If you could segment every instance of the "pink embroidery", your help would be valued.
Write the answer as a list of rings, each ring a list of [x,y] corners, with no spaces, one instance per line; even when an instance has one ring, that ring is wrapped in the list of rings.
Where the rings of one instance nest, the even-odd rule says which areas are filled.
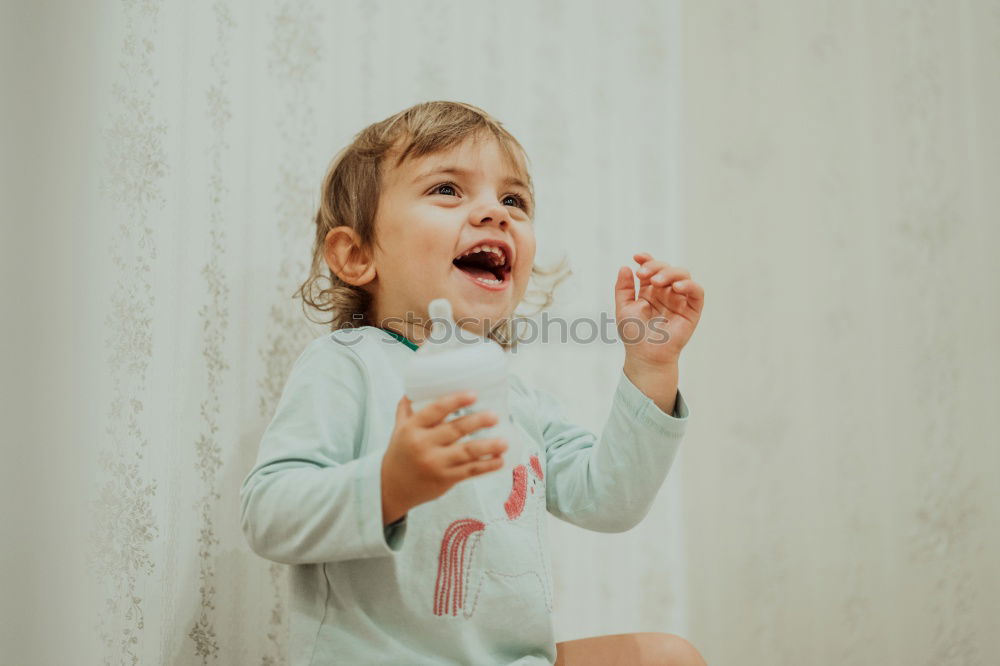
[[[508,498],[504,505],[508,518],[512,520],[518,517],[523,510],[526,498],[527,478],[527,472],[524,465],[518,465],[513,470],[513,482],[512,489]]]
[[[474,519],[467,518],[457,520],[450,524],[443,539],[439,556],[439,566],[435,592],[434,614],[438,615],[447,614],[449,610],[449,595],[453,596],[454,604],[450,606],[452,615],[457,615],[457,608],[463,607],[463,593],[462,584],[465,565],[465,548],[470,535],[485,528],[485,523]]]
[[[547,609],[552,612],[551,580],[542,540],[542,530],[545,514],[543,473],[538,455],[531,455],[530,468],[537,482],[528,473],[528,467],[522,464],[512,469],[512,488],[504,506],[507,518],[498,518],[487,523],[471,518],[462,518],[451,523],[446,530],[441,543],[434,604],[434,615],[457,615],[460,607],[466,620],[474,615],[487,575],[514,579],[530,575],[536,579]],[[476,549],[481,547],[488,550],[510,538],[515,519],[522,518],[532,524],[533,548],[520,550],[489,568],[474,565]],[[533,495],[536,483],[540,485],[539,498],[532,500],[531,510],[525,512],[529,485]],[[466,544],[471,544],[467,558]],[[523,530],[519,535],[523,540]]]
[[[532,468],[536,475],[540,480],[544,479],[543,473],[538,456],[533,454],[530,458],[530,463]]]
[[[512,520],[520,516],[523,510],[525,502],[527,490],[527,471],[524,465],[518,465],[512,471],[513,479],[512,490],[505,504],[505,508],[508,518]],[[543,480],[543,474],[539,459],[536,455],[531,455],[530,460],[531,468],[539,480]],[[530,492],[534,492],[533,485]]]

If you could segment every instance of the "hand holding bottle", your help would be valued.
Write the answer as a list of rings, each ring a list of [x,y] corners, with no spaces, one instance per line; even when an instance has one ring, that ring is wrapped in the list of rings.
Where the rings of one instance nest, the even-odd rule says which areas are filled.
[[[381,477],[383,524],[387,525],[403,516],[413,507],[441,496],[459,481],[500,469],[504,462],[502,455],[509,447],[505,438],[474,439],[458,442],[469,433],[495,425],[499,419],[494,412],[486,410],[447,419],[449,415],[476,402],[475,396],[466,390],[447,394],[414,413],[410,400],[404,394],[397,406],[394,429],[382,462]]]

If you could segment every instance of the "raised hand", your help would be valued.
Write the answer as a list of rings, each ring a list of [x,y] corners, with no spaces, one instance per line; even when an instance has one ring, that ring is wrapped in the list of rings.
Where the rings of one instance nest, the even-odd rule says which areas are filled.
[[[639,253],[632,256],[641,267],[635,273],[639,280],[639,288],[636,292],[632,270],[626,266],[619,269],[615,289],[616,315],[620,336],[625,344],[627,357],[648,366],[677,363],[680,353],[691,337],[699,321],[704,303],[704,289],[691,278],[689,271],[655,259],[648,253]]]

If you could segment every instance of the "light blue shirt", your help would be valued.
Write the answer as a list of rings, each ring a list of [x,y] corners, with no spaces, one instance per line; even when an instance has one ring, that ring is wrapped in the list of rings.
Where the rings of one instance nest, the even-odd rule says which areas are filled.
[[[689,411],[679,391],[674,414],[665,414],[621,372],[601,437],[566,420],[557,401],[547,392],[528,388],[515,374],[510,379],[509,407],[515,434],[523,443],[521,459],[512,471],[487,473],[458,483],[437,499],[414,507],[398,523],[383,527],[381,501],[381,462],[395,424],[395,411],[403,392],[402,371],[415,351],[382,329],[369,326],[335,331],[310,342],[294,364],[273,417],[262,437],[257,462],[241,485],[242,529],[251,549],[265,559],[292,565],[289,666],[378,663],[383,666],[412,666],[452,664],[554,664],[556,652],[552,623],[552,581],[546,511],[565,521],[596,532],[628,531],[645,517],[669,470],[687,425]]]

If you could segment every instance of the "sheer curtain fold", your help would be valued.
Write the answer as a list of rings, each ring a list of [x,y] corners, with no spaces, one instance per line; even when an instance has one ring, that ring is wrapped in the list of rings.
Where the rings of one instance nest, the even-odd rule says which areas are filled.
[[[85,163],[100,195],[99,208],[87,220],[91,280],[88,348],[101,381],[93,386],[93,468],[87,479],[93,523],[85,549],[94,582],[93,648],[111,663],[283,663],[288,641],[288,569],[251,553],[240,532],[239,488],[296,357],[323,329],[307,322],[291,295],[307,274],[313,216],[323,175],[332,157],[362,127],[422,100],[447,99],[471,102],[493,114],[527,147],[538,192],[539,264],[569,256],[575,275],[558,291],[555,315],[596,318],[613,312],[612,289],[617,268],[643,249],[676,262],[670,194],[676,190],[676,70],[671,64],[674,3],[632,2],[626,12],[596,3],[541,3],[239,2],[220,0],[210,3],[108,2],[79,26],[92,37],[96,87],[86,101],[96,109],[94,164]],[[674,629],[682,566],[662,568],[638,554],[681,552],[653,523],[678,511],[661,501],[641,528],[605,541],[563,523],[556,539],[557,633],[561,639],[604,633]],[[602,424],[592,416],[608,410],[621,360],[617,346],[596,344],[565,348],[556,341],[517,358],[520,373],[559,396],[574,419],[597,431]],[[657,591],[635,604],[640,589],[652,586]]]

